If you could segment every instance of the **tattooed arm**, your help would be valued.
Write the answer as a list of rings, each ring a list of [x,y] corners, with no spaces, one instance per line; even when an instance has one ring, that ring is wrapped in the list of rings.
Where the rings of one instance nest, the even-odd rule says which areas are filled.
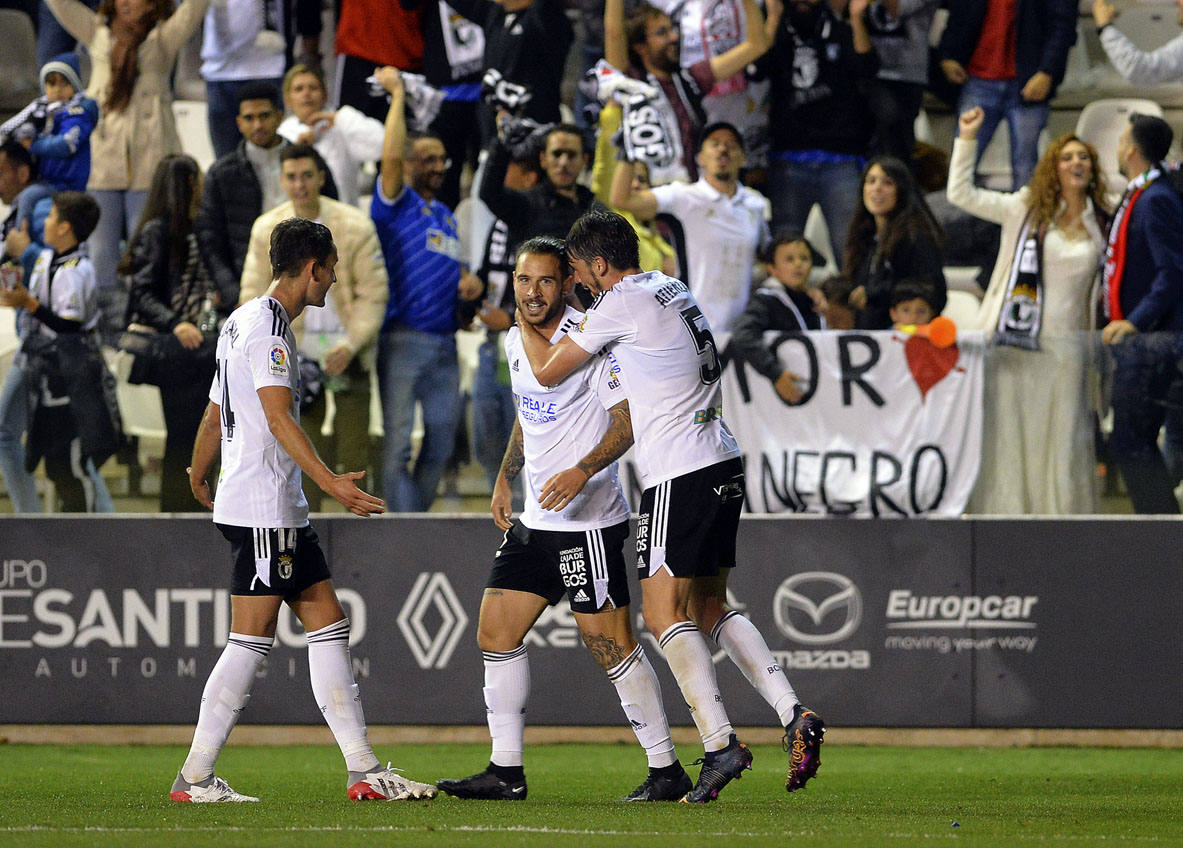
[[[510,484],[517,477],[524,465],[524,452],[522,430],[519,422],[516,418],[494,488],[491,506],[491,511],[496,525],[503,530],[507,530],[511,527],[512,511],[512,492]]]
[[[608,428],[597,445],[573,467],[557,473],[546,482],[539,495],[540,506],[548,510],[559,510],[570,504],[592,476],[607,467],[625,453],[633,443],[630,409],[627,400],[623,400],[608,410],[610,420]]]

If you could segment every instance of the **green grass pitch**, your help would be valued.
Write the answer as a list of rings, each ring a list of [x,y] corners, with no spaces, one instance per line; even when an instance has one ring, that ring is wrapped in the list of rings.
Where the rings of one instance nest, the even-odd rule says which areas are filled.
[[[239,790],[263,798],[258,805],[183,805],[170,803],[166,796],[185,749],[165,746],[0,746],[0,845],[9,846],[265,846],[275,845],[532,846],[749,846],[970,846],[1183,845],[1183,752],[1176,750],[1043,748],[1020,749],[824,747],[820,775],[805,791],[789,795],[782,788],[786,756],[775,746],[754,746],[755,767],[710,805],[622,804],[613,800],[631,790],[645,776],[644,758],[634,745],[539,745],[525,753],[530,796],[526,802],[473,802],[444,797],[429,802],[351,803],[345,799],[344,770],[337,749],[324,747],[235,747],[232,739],[217,772]],[[411,777],[425,781],[466,775],[482,768],[488,758],[485,745],[443,744],[380,749]]]

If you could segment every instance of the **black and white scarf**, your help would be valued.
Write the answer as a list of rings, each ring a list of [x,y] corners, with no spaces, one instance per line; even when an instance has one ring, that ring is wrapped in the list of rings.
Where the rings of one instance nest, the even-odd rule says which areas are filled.
[[[1007,345],[1032,350],[1040,350],[1039,340],[1044,307],[1043,274],[1043,228],[1033,226],[1033,214],[1029,210],[1018,237],[1016,251],[993,342],[999,345]]]

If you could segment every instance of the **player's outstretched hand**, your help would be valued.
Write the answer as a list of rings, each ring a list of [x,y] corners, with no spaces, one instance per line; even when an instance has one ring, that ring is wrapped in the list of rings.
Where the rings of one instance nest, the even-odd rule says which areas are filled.
[[[364,478],[366,472],[360,471],[334,475],[325,491],[354,514],[363,517],[384,512],[386,504],[383,500],[360,489],[355,482]]]
[[[543,509],[556,511],[564,508],[571,503],[587,483],[589,476],[582,468],[575,466],[559,472],[547,480],[539,495],[539,503]]]

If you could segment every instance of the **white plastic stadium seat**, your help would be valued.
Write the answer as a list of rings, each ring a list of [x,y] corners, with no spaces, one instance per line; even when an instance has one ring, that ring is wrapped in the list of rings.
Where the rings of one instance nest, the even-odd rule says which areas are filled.
[[[145,384],[133,385],[126,381],[134,357],[128,352],[104,348],[104,354],[108,366],[116,377],[116,390],[124,431],[128,435],[164,442],[166,431],[159,388]]]
[[[1125,185],[1125,180],[1116,169],[1116,154],[1118,141],[1129,121],[1130,115],[1136,113],[1163,117],[1163,110],[1155,101],[1135,98],[1100,99],[1089,103],[1081,111],[1075,129],[1075,135],[1093,145],[1097,149],[1099,161],[1111,191]]]
[[[183,151],[195,159],[204,173],[216,161],[209,134],[207,112],[207,104],[203,101],[178,100],[171,103]]]

